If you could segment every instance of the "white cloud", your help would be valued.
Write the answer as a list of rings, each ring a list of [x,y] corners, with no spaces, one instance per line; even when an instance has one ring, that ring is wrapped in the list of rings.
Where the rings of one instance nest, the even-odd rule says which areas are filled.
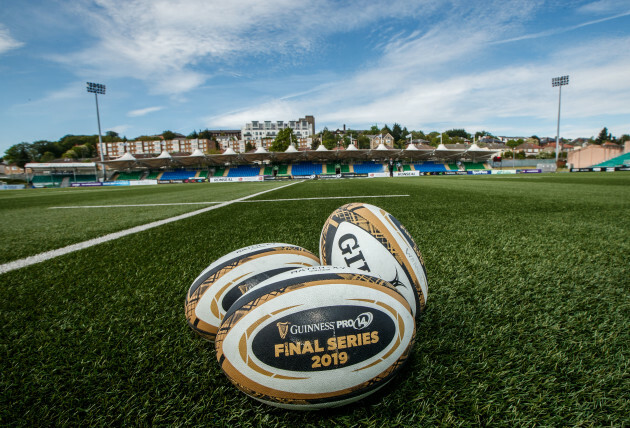
[[[106,130],[109,131],[113,131],[119,134],[122,134],[127,131],[127,130],[132,128],[131,125],[123,124],[122,125],[118,125],[110,128]]]
[[[0,25],[0,55],[10,50],[18,48],[24,45],[24,43],[18,41],[13,38],[10,34],[8,29],[1,24]]]
[[[595,133],[603,126],[591,121],[593,117],[630,114],[630,81],[627,77],[630,66],[630,56],[619,54],[628,50],[630,37],[599,39],[575,44],[570,48],[563,48],[546,58],[511,64],[493,64],[485,70],[469,69],[460,65],[484,50],[493,36],[480,32],[463,39],[460,45],[447,52],[430,56],[439,60],[431,64],[422,64],[427,52],[447,50],[453,38],[458,41],[463,34],[453,35],[450,28],[446,35],[430,33],[385,47],[385,57],[371,68],[350,77],[322,87],[306,96],[278,99],[228,114],[207,118],[207,126],[239,126],[251,120],[295,119],[305,114],[314,114],[320,125],[367,127],[375,123],[399,123],[414,129],[446,129],[457,127],[484,129],[499,133],[554,135],[557,110],[557,89],[551,87],[551,77],[570,73],[570,86],[563,88],[563,136],[574,137]],[[628,133],[617,124],[618,133]],[[593,130],[586,132],[588,121]]]
[[[578,11],[585,14],[601,14],[614,13],[623,10],[628,11],[628,4],[627,0],[600,0],[598,1],[592,2],[580,7]]]
[[[203,84],[211,76],[198,70],[202,65],[211,67],[254,57],[264,60],[282,58],[294,60],[314,50],[319,40],[326,35],[349,31],[389,17],[413,17],[423,13],[429,13],[436,8],[434,0],[422,0],[410,3],[403,0],[378,0],[366,4],[358,0],[347,2],[342,6],[331,0],[313,3],[307,0],[233,0],[184,0],[176,2],[147,0],[98,0],[98,8],[82,3],[76,7],[76,13],[88,22],[88,30],[98,40],[96,44],[76,53],[52,56],[55,60],[70,65],[79,72],[89,72],[111,77],[134,77],[148,82],[153,93],[173,95],[186,92]]]
[[[133,110],[128,112],[127,115],[129,117],[137,117],[144,116],[151,113],[162,110],[165,107],[161,106],[154,106],[152,107],[148,107],[146,108]]]

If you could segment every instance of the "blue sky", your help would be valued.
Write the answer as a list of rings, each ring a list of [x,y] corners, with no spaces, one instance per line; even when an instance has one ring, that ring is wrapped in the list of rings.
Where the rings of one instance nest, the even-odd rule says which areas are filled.
[[[484,129],[500,136],[555,136],[559,92],[550,86],[552,77],[570,74],[570,84],[562,90],[562,137],[596,136],[604,125],[616,136],[630,132],[630,2],[626,0],[575,1],[497,0],[408,1],[198,0],[165,1],[161,0],[36,1],[2,0],[0,11],[0,153],[16,143],[41,139],[56,140],[66,134],[96,134],[95,98],[84,89],[86,80],[107,84],[107,95],[99,97],[103,133],[111,129],[130,138],[169,129],[186,134],[195,129],[237,129],[250,120],[290,120],[314,114],[317,129],[346,127],[357,129],[397,122],[409,129],[428,131],[465,128],[469,133]]]

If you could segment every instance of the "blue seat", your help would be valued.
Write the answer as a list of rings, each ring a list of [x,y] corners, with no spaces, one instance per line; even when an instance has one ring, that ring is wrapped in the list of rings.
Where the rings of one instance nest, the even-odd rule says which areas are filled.
[[[427,161],[420,164],[414,164],[414,167],[416,171],[425,172],[436,172],[447,171],[446,166],[442,163],[438,163],[431,161]]]
[[[365,162],[367,163],[358,164],[354,164],[354,172],[359,174],[384,172],[384,168],[383,164],[371,162]]]
[[[292,169],[292,175],[315,175],[322,174],[323,169],[321,164],[316,164],[309,162],[300,162],[302,163],[293,164]]]
[[[228,177],[250,177],[259,175],[260,169],[258,166],[240,165],[241,166],[231,167],[228,172]]]

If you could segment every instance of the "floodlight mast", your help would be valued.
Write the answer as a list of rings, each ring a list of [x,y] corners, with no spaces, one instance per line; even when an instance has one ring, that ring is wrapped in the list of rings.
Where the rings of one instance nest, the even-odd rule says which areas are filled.
[[[102,84],[95,83],[87,82],[87,93],[94,93],[95,97],[98,127],[99,145],[101,165],[102,170],[103,174],[103,181],[106,181],[106,174],[104,162],[104,157],[102,140],[100,120],[99,110],[98,103],[98,94],[104,95],[106,92],[106,86]]]
[[[558,114],[557,125],[556,148],[556,154],[555,159],[557,164],[559,156],[559,136],[560,120],[561,98],[561,87],[569,84],[569,75],[559,76],[561,77],[552,78],[552,87],[559,87],[559,97]]]

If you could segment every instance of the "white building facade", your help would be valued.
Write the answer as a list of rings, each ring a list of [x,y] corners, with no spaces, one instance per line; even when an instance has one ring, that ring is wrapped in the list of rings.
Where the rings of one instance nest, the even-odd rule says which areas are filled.
[[[253,121],[245,124],[241,129],[241,135],[244,143],[248,142],[258,147],[262,147],[267,148],[273,141],[276,137],[279,131],[287,128],[291,128],[298,139],[298,145],[306,144],[306,141],[311,141],[315,131],[315,121],[313,116],[306,116],[303,118],[287,122],[283,121]]]

